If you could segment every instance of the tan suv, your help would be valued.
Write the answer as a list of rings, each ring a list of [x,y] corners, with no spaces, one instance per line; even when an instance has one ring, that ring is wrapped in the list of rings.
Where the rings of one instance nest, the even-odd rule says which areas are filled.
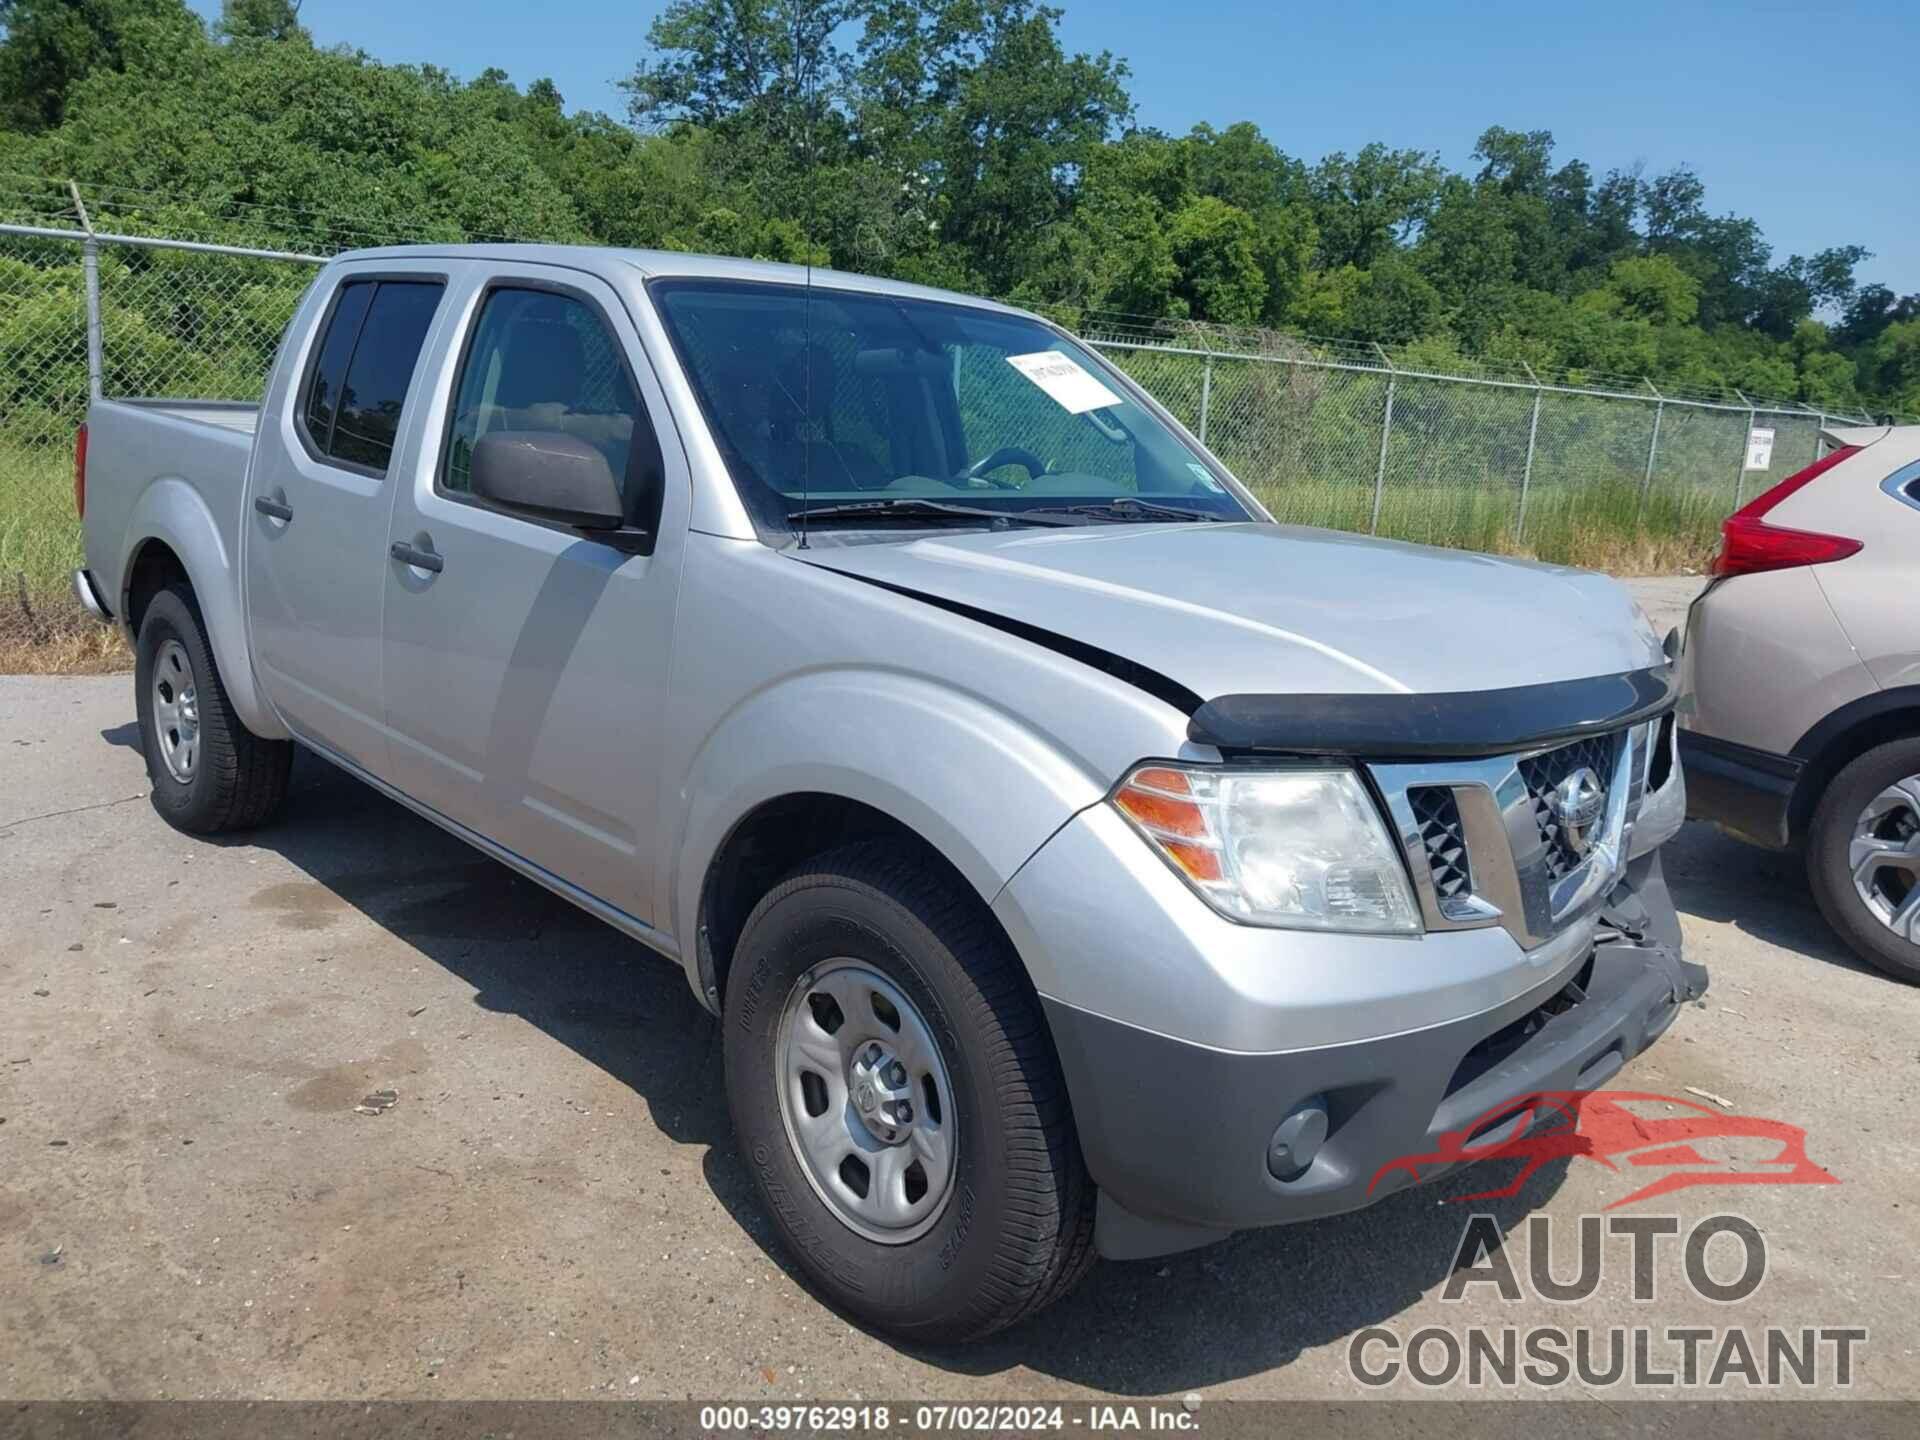
[[[1827,920],[1864,959],[1900,978],[1920,983],[1920,425],[1828,431],[1829,454],[1760,496],[1726,521],[1713,579],[1691,608],[1679,656],[1682,685],[1679,742],[1691,813],[1761,846],[1804,849],[1811,887]]]

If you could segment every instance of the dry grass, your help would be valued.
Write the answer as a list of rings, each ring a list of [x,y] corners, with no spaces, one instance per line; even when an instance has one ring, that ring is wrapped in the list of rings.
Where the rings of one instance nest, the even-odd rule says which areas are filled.
[[[70,593],[43,591],[35,596],[26,588],[24,572],[16,572],[16,585],[0,609],[0,674],[96,674],[130,670],[134,659],[117,626],[102,625],[84,611]]]
[[[1668,534],[1621,533],[1599,526],[1569,530],[1572,546],[1556,545],[1550,555],[1503,538],[1489,552],[1560,563],[1572,563],[1619,578],[1706,573],[1717,550],[1717,541],[1704,541],[1697,537]],[[1581,558],[1569,561],[1569,550]]]

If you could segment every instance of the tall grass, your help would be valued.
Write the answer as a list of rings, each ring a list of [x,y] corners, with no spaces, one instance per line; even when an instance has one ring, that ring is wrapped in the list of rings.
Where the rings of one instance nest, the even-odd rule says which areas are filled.
[[[23,446],[0,442],[0,577],[4,577],[9,604],[22,576],[29,594],[38,598],[66,591],[72,570],[82,563],[80,522],[74,510],[72,455],[49,446]]]

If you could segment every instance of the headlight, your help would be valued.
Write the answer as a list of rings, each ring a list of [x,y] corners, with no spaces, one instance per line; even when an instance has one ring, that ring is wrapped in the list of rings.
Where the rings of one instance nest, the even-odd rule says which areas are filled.
[[[1356,773],[1346,768],[1234,769],[1155,765],[1137,767],[1113,794],[1112,803],[1206,902],[1230,919],[1263,926],[1363,932],[1418,933],[1420,925],[1399,852]]]

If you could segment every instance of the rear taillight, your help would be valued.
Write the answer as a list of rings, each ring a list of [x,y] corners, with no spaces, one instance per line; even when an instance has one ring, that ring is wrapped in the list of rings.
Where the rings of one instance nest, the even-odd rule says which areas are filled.
[[[1864,548],[1857,539],[1778,526],[1767,523],[1764,517],[1785,499],[1844,460],[1857,453],[1859,447],[1842,447],[1770,488],[1722,523],[1722,547],[1711,569],[1715,576],[1734,576],[1831,562],[1849,557]]]
[[[84,520],[86,493],[86,466],[88,443],[88,427],[84,422],[76,429],[74,449],[74,501],[78,517]]]

